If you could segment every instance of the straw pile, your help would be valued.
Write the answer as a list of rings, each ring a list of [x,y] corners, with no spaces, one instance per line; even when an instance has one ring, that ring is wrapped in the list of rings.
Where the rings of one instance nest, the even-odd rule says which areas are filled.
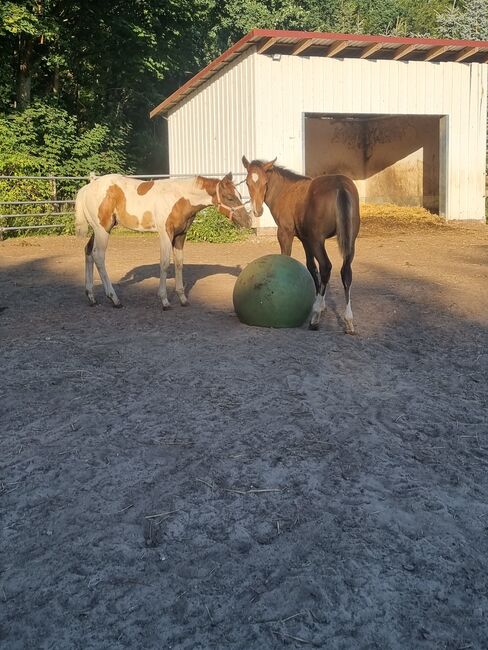
[[[361,220],[361,229],[362,233],[393,230],[426,229],[427,230],[443,228],[447,227],[446,221],[442,218],[421,207],[414,207],[400,206],[393,204],[362,204],[360,208]]]

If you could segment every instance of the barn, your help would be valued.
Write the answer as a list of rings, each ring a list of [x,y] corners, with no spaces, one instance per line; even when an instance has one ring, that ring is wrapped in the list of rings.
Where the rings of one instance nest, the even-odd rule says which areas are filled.
[[[152,110],[150,117],[164,116],[167,120],[170,174],[243,172],[241,157],[270,159],[277,156],[280,163],[304,174],[345,173],[355,180],[363,202],[422,206],[451,220],[485,219],[485,188],[488,74],[488,42],[446,40],[254,29]],[[262,227],[275,225],[268,212],[259,220]]]

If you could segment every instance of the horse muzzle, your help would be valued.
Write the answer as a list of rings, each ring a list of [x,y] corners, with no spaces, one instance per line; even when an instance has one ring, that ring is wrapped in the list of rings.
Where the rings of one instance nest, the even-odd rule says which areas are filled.
[[[237,225],[244,228],[250,228],[252,224],[252,216],[244,206],[237,208],[233,208],[230,217],[233,222]]]

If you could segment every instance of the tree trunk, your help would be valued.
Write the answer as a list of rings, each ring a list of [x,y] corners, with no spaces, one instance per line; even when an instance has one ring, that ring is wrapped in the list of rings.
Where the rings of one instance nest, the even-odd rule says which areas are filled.
[[[17,92],[16,96],[17,104],[17,108],[23,109],[30,105],[31,97],[31,66],[34,47],[34,39],[30,36],[20,36],[19,41],[19,62],[17,74]]]

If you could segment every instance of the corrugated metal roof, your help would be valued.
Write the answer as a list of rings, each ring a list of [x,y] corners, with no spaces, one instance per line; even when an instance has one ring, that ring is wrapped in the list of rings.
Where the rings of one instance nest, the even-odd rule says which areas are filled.
[[[488,42],[443,39],[390,37],[367,35],[254,29],[203,69],[150,112],[151,118],[168,111],[202,84],[255,44],[258,53],[267,55],[284,54],[299,56],[322,56],[344,58],[364,58],[389,60],[438,62],[445,61],[469,63],[473,62],[488,63]]]

